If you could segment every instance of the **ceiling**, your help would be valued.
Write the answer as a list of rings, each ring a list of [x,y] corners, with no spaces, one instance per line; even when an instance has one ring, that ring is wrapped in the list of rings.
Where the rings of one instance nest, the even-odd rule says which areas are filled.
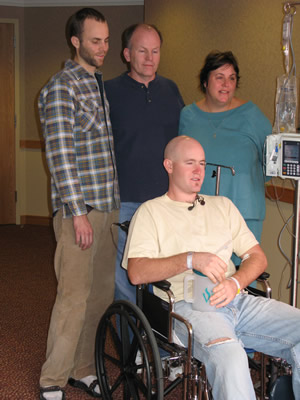
[[[112,6],[133,5],[144,5],[144,0],[87,0],[89,1],[83,0],[0,0],[0,6],[5,6],[28,7],[48,7],[71,6]]]

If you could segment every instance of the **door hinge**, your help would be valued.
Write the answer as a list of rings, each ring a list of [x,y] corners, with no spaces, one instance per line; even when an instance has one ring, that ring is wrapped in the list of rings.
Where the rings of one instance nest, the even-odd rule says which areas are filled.
[[[15,202],[17,202],[17,191],[15,191]]]

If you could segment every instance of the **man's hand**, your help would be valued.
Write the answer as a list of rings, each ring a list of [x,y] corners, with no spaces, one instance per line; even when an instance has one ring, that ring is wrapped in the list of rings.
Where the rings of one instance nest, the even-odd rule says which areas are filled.
[[[212,306],[216,306],[216,308],[220,308],[225,306],[231,302],[235,297],[237,293],[237,286],[235,282],[233,280],[225,279],[215,287],[214,287],[213,291],[214,295],[210,297],[210,303]]]
[[[227,266],[225,262],[220,258],[214,254],[206,252],[193,252],[193,268],[199,271],[208,277],[213,283],[222,282],[225,278],[225,274],[227,270]]]
[[[75,234],[75,238],[76,242],[82,250],[86,250],[86,249],[90,248],[93,242],[93,230],[91,225],[87,217],[87,215],[83,215],[81,216],[73,216],[73,223]]]

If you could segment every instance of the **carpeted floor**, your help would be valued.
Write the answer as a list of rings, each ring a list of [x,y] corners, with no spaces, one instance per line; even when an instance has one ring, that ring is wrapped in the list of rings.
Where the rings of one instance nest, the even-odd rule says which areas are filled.
[[[39,393],[39,379],[40,371],[45,355],[47,334],[50,315],[56,292],[56,281],[53,269],[53,258],[55,246],[55,241],[52,228],[41,226],[33,226],[27,225],[23,227],[10,225],[0,227],[0,360],[0,400],[31,400],[38,399]],[[87,400],[92,398],[79,390],[67,385],[66,392],[68,400]]]
[[[0,225],[0,360],[0,400],[34,400],[39,398],[39,382],[40,370],[45,358],[46,344],[49,320],[56,293],[56,280],[53,268],[53,260],[55,248],[55,240],[52,228],[43,226],[30,226]],[[72,388],[68,385],[66,389],[67,400],[87,400],[93,398],[80,390]],[[168,400],[176,400],[182,398],[180,387],[168,396]]]

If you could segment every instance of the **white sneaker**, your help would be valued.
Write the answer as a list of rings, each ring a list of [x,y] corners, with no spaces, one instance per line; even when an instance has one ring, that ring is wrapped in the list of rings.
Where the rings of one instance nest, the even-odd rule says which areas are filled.
[[[138,350],[136,355],[135,364],[137,365],[141,365],[143,363],[141,351],[139,350]],[[142,368],[139,368],[136,372],[138,373],[136,374],[141,374],[142,372]]]
[[[170,366],[170,372],[168,378],[168,380],[172,382],[173,381],[177,378],[183,374],[183,365],[178,365],[180,366]]]
[[[40,400],[64,400],[65,398],[65,396],[64,391],[57,386],[50,386],[46,387],[40,388]]]

